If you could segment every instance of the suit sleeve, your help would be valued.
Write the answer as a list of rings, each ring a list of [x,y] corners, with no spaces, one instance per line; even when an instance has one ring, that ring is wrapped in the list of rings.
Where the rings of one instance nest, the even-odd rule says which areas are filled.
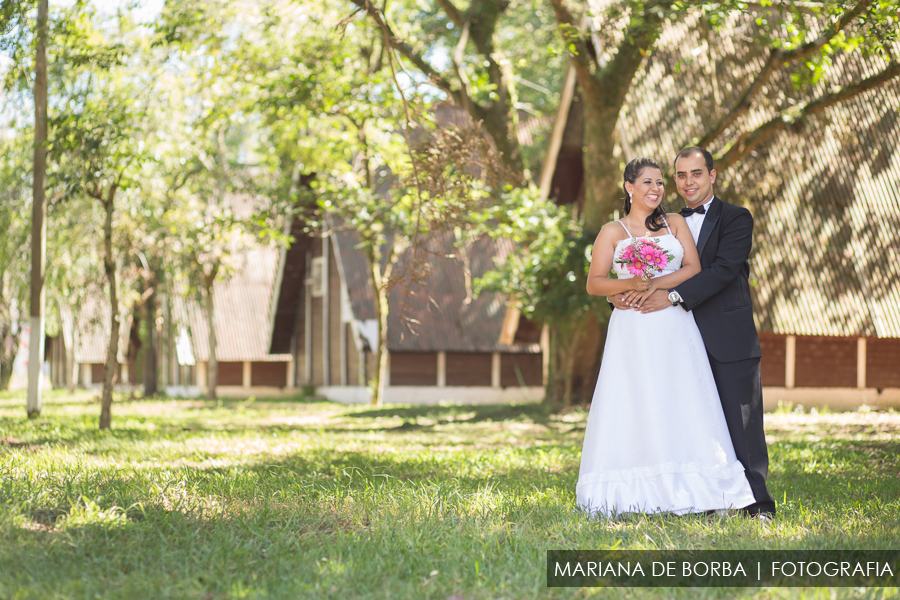
[[[726,223],[723,219],[718,251],[710,266],[675,288],[682,297],[686,310],[692,310],[722,290],[739,276],[742,268],[748,259],[752,246],[753,218],[745,208]]]

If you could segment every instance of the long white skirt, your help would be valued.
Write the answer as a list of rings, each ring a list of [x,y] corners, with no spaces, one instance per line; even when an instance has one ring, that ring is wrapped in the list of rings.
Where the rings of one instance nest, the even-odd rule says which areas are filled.
[[[587,423],[576,495],[578,504],[590,512],[608,516],[630,512],[667,512],[677,514],[747,506],[755,501],[742,465],[736,458],[703,342],[692,314],[676,306],[645,315],[631,310],[615,310],[610,320],[602,364]]]

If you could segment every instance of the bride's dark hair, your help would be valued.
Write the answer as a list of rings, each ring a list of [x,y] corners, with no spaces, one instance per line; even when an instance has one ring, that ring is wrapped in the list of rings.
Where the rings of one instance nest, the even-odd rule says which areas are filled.
[[[626,166],[624,172],[624,181],[633,184],[644,169],[650,167],[663,171],[658,163],[650,158],[643,157],[631,160]],[[665,212],[662,201],[647,218],[645,222],[646,228],[650,231],[658,231],[665,227],[664,216]],[[624,213],[628,215],[631,209],[631,200],[623,182],[623,190],[625,190]]]

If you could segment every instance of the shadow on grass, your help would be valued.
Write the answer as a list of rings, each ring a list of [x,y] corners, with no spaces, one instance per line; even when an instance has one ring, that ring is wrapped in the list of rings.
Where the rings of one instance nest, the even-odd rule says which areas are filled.
[[[450,405],[395,407],[388,407],[371,409],[348,413],[347,417],[358,418],[399,417],[408,420],[422,418],[436,419],[446,422],[462,422],[451,418],[463,415],[473,415],[466,418],[464,422],[471,423],[490,421],[519,421],[527,419],[540,424],[547,424],[555,413],[550,405],[543,403],[529,403],[523,404]]]

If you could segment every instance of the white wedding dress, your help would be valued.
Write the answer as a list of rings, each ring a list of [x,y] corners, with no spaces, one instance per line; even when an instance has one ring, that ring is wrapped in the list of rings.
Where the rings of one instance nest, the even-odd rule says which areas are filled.
[[[578,505],[591,513],[607,516],[631,512],[665,512],[677,514],[748,506],[755,500],[741,464],[736,458],[701,335],[691,314],[678,307],[671,307],[645,315],[634,310],[614,310],[609,325],[602,363],[588,418],[576,494]],[[675,257],[658,277],[680,269],[685,250],[672,233],[651,238]],[[623,264],[614,263],[614,270],[620,279],[633,277]],[[633,237],[619,242],[614,255],[618,258]]]

